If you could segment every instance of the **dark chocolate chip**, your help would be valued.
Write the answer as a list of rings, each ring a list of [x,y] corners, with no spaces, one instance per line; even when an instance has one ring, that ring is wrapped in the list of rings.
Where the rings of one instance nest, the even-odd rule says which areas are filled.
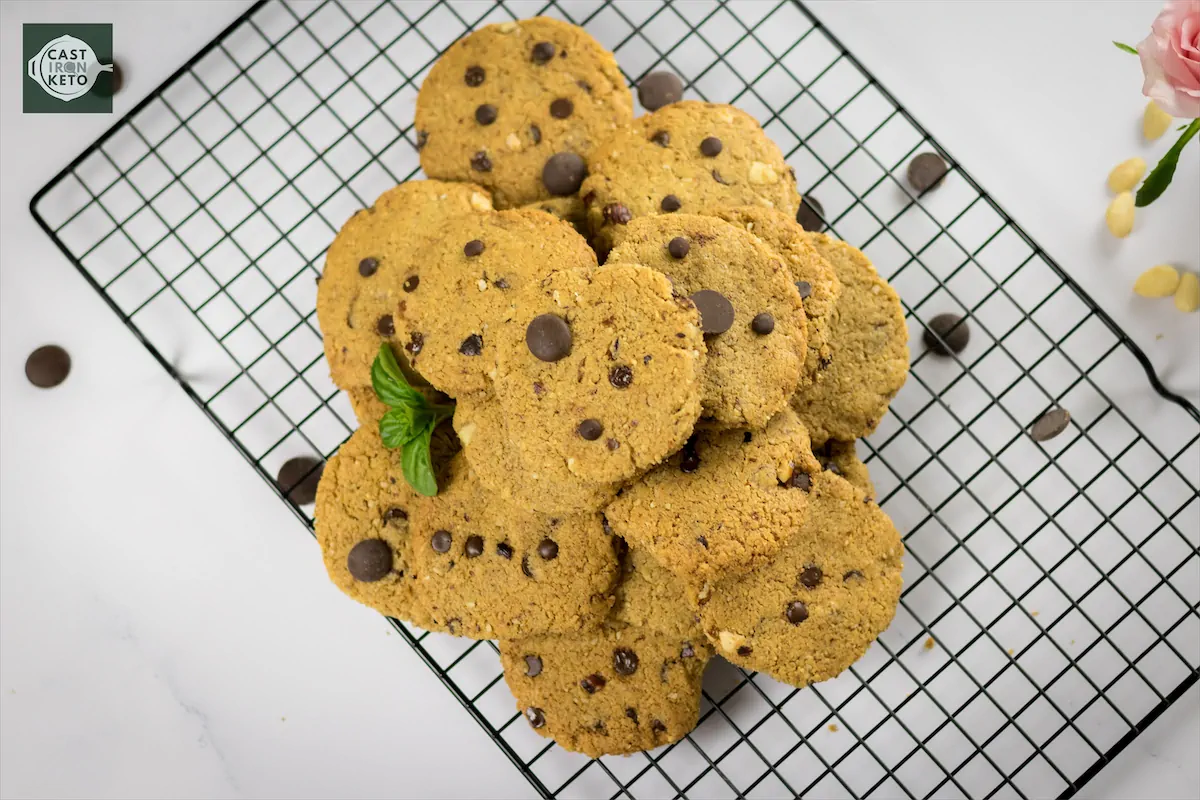
[[[775,324],[774,316],[767,312],[761,312],[752,319],[751,326],[753,333],[760,335],[765,335],[769,334],[774,330]]]
[[[650,141],[661,147],[665,147],[669,146],[670,140],[670,134],[665,130],[658,130],[651,136]]]
[[[743,443],[748,443],[752,442],[752,433],[749,431],[744,432]]]
[[[393,555],[390,547],[383,539],[372,538],[360,541],[351,549],[347,557],[347,568],[353,578],[363,582],[375,582],[387,576],[391,571],[393,563]]]
[[[843,582],[849,582],[853,581],[858,582],[865,580],[863,573],[858,570],[850,570],[845,573],[843,577]]]
[[[630,707],[625,709],[625,716],[633,721],[635,725],[639,725],[637,711],[633,708]]]
[[[290,459],[281,466],[277,474],[276,482],[281,491],[285,493],[290,501],[297,505],[306,505],[315,501],[317,488],[325,463],[309,456],[299,456]]]
[[[700,150],[703,155],[707,157],[715,157],[722,151],[723,145],[720,139],[715,137],[706,137],[700,144]]]
[[[542,137],[540,127],[535,124],[531,124],[529,127],[529,131],[530,137],[534,145],[540,144]]]
[[[824,218],[824,210],[822,204],[814,197],[805,195],[796,215],[796,219],[803,229],[810,232],[820,232],[825,228]]]
[[[123,83],[123,72],[120,63],[113,61],[111,71],[102,72],[95,77],[91,92],[101,97],[111,97],[121,90]]]
[[[530,568],[529,563],[529,559],[528,555],[522,556],[521,566],[522,572],[526,577],[533,578],[534,576]]]
[[[696,441],[694,436],[687,440],[681,452],[680,466],[680,470],[685,473],[690,474],[696,472],[701,464],[700,459],[696,449]]]
[[[416,140],[416,150],[422,150],[426,145],[429,138],[429,133],[423,130],[417,131]]]
[[[689,298],[695,305],[699,312],[702,331],[707,335],[717,335],[725,332],[732,326],[734,319],[734,310],[732,305],[726,297],[720,293],[712,290],[704,289],[694,293]]]
[[[467,86],[476,87],[484,83],[486,75],[485,71],[481,66],[473,65],[467,68],[464,74],[464,81]]]
[[[385,522],[389,523],[401,521],[405,521],[408,519],[408,515],[405,509],[398,507],[389,507],[383,516]]]
[[[804,281],[797,281],[795,285],[802,299],[806,299],[811,295],[812,289],[811,283]]]
[[[490,125],[496,121],[498,114],[497,108],[493,105],[489,104],[481,104],[476,109],[474,115],[477,123],[484,126]]]
[[[611,223],[626,225],[632,218],[632,214],[628,208],[624,205],[619,203],[613,203],[605,206],[603,210],[603,215],[606,221]]]
[[[691,658],[695,656],[695,651],[692,644],[689,642],[685,642],[682,646],[680,653],[681,658]]]
[[[498,555],[506,559],[511,559],[513,555],[513,548],[506,542],[501,542],[497,544],[496,551]]]
[[[820,567],[812,563],[807,563],[803,568],[798,577],[799,583],[807,589],[815,589],[820,583],[823,577],[823,573]]]
[[[467,538],[464,549],[466,557],[471,558],[475,558],[482,555],[484,547],[484,541],[482,537],[477,535],[472,535]]]
[[[415,332],[410,335],[410,340],[405,346],[405,350],[414,356],[418,354],[422,351],[424,341],[423,334],[419,332]]]
[[[445,553],[449,551],[452,543],[452,536],[450,532],[445,530],[438,530],[431,536],[431,546],[434,551],[440,553]]]
[[[490,172],[492,168],[492,162],[485,151],[479,151],[474,154],[470,160],[470,165],[473,170],[481,172]]]
[[[662,71],[656,71],[645,76],[637,86],[639,103],[648,111],[653,111],[682,99],[683,89],[683,84],[679,77],[670,72]]]
[[[928,152],[917,155],[909,164],[907,170],[908,180],[913,189],[920,193],[935,187],[941,183],[948,171],[948,166],[941,156],[933,152]]]
[[[606,440],[606,446],[609,451],[614,451],[620,448],[620,444],[618,440],[614,438],[610,438]]]
[[[593,694],[606,686],[606,679],[602,676],[598,674],[593,674],[584,678],[580,683],[581,687],[589,694]]]
[[[675,237],[668,242],[667,248],[670,255],[676,260],[684,258],[690,252],[690,244],[686,238],[682,237]]]
[[[382,315],[377,321],[376,326],[376,331],[379,335],[389,337],[395,334],[395,329],[392,315]]]
[[[809,613],[805,604],[801,601],[793,601],[785,608],[785,615],[788,621],[793,625],[797,625],[808,619]]]
[[[751,655],[753,651],[751,647],[744,645],[738,647],[736,651],[738,655],[743,657],[747,657]]]
[[[379,265],[378,259],[371,257],[366,257],[359,261],[358,270],[361,277],[369,277],[375,274]]]
[[[502,277],[494,281],[493,284],[496,288],[502,290],[506,290],[510,288],[510,285],[505,278]]]
[[[564,119],[568,118],[572,115],[574,108],[573,102],[566,98],[556,98],[550,105],[549,110],[552,117],[559,119]]]
[[[54,345],[46,345],[38,348],[29,355],[25,363],[25,374],[30,383],[39,388],[52,388],[62,383],[70,373],[71,361],[69,354],[61,347]]]
[[[540,657],[536,655],[526,655],[524,658],[526,665],[525,675],[528,677],[536,677],[541,674],[543,665]]]
[[[592,85],[585,80],[580,79],[576,81],[576,85],[583,89],[586,93],[591,94],[592,92]]]
[[[707,538],[702,535],[697,537],[697,541],[703,548],[707,550],[709,548],[709,544]]]
[[[649,364],[652,359],[652,355],[646,354],[648,355],[643,356],[643,364],[645,365]]]
[[[718,170],[714,169],[710,172],[713,178],[717,183],[724,185],[730,185],[723,177]]]
[[[601,422],[595,419],[584,419],[577,427],[577,432],[580,437],[588,441],[595,441],[603,434],[603,426]]]
[[[630,366],[624,365],[619,365],[614,367],[610,370],[609,377],[610,384],[614,387],[620,389],[628,388],[633,383],[633,372]]]
[[[577,193],[587,173],[587,168],[584,159],[576,153],[568,152],[561,152],[553,155],[545,162],[542,173],[542,182],[551,194],[557,196],[568,196]]]
[[[665,212],[670,213],[677,211],[681,208],[681,201],[675,194],[668,194],[661,200],[660,205],[661,210]]]
[[[657,734],[658,733],[662,733],[668,731],[666,726],[661,720],[653,719],[651,725],[652,731]]]
[[[475,239],[466,243],[463,248],[464,255],[468,257],[476,257],[480,255],[484,252],[485,246],[481,240]]]
[[[790,488],[799,488],[807,492],[811,490],[812,480],[810,475],[803,471],[794,468],[793,475],[783,484]]]
[[[639,662],[638,656],[633,650],[626,648],[618,648],[613,651],[613,663],[614,669],[618,674],[627,676],[634,674],[637,670]]]
[[[418,288],[420,281],[419,276],[411,275],[405,279],[402,285],[403,290],[407,293],[410,293],[414,291]]]
[[[1035,441],[1040,442],[1052,439],[1064,432],[1069,425],[1071,417],[1067,409],[1055,408],[1041,415],[1032,425],[1029,430],[1030,437]]]
[[[471,334],[461,343],[458,351],[461,355],[468,356],[479,356],[482,352],[483,342],[481,336],[477,334]]]
[[[526,344],[531,353],[540,360],[547,362],[555,362],[565,357],[570,353],[572,345],[571,331],[566,321],[554,314],[540,314],[529,323],[526,333]]]
[[[556,542],[549,538],[545,538],[539,543],[537,551],[539,556],[544,560],[552,560],[556,558],[559,551],[559,547]]]
[[[962,316],[950,313],[943,313],[935,316],[929,320],[923,335],[923,339],[928,349],[939,355],[947,356],[963,352],[970,340],[970,329]]]
[[[554,43],[543,41],[534,45],[531,52],[532,61],[536,64],[543,65],[550,61],[554,57],[556,49]]]
[[[546,720],[542,709],[534,707],[530,707],[525,710],[524,714],[531,727],[538,729],[542,728],[545,724]]]
[[[539,397],[544,395],[546,391],[544,384],[539,381],[535,381],[532,388],[535,395]]]
[[[585,209],[590,208],[595,198],[595,191],[593,190],[585,194],[582,198],[582,202]]]

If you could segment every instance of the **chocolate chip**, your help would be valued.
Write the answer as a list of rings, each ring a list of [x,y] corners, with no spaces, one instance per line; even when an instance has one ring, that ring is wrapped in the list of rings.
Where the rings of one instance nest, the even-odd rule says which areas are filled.
[[[811,295],[812,289],[811,283],[804,281],[797,281],[795,285],[802,299],[806,299]]]
[[[449,551],[452,543],[452,536],[450,532],[445,530],[438,530],[431,536],[431,546],[434,551],[440,553],[445,553]]]
[[[475,109],[474,116],[477,123],[484,126],[490,125],[495,122],[498,114],[497,108],[493,105],[489,104],[481,104]]]
[[[680,653],[681,658],[691,658],[695,656],[695,650],[690,642],[685,642],[682,646]]]
[[[628,388],[633,383],[633,371],[628,365],[619,365],[614,367],[610,370],[609,377],[610,384],[614,387],[620,389]]]
[[[91,92],[101,97],[112,97],[123,87],[123,72],[120,63],[113,61],[111,71],[103,72],[96,76]]]
[[[706,137],[700,144],[700,150],[703,155],[707,157],[715,157],[722,151],[723,145],[720,139],[715,137]]]
[[[632,218],[632,214],[628,208],[624,205],[619,203],[613,203],[605,206],[603,210],[603,215],[606,221],[611,223],[626,225]]]
[[[785,614],[788,621],[793,625],[797,625],[808,619],[809,613],[805,603],[798,601],[793,601],[786,607]]]
[[[621,446],[618,440],[614,438],[610,438],[606,440],[606,446],[609,451],[616,451]]]
[[[537,551],[539,556],[544,560],[552,560],[556,558],[559,551],[559,547],[556,542],[549,538],[545,538],[539,543]]]
[[[752,440],[752,433],[749,431],[744,432],[743,443],[750,443]]]
[[[418,151],[423,149],[426,145],[430,136],[427,131],[421,130],[417,132],[416,139],[416,148]]]
[[[297,505],[306,505],[315,501],[317,488],[325,463],[309,456],[299,456],[290,459],[281,466],[277,474],[276,483],[280,490],[285,493],[290,501]]]
[[[566,321],[554,314],[541,314],[529,323],[526,333],[526,344],[531,353],[540,360],[547,362],[555,362],[565,357],[570,353],[572,345],[571,331]]]
[[[481,172],[490,172],[492,168],[492,162],[485,151],[479,151],[474,154],[470,160],[470,165],[473,170]]]
[[[418,288],[420,281],[419,276],[411,275],[405,279],[402,285],[403,290],[407,293],[410,293],[414,291]]]
[[[680,470],[685,473],[690,474],[697,471],[701,462],[695,446],[695,438],[693,435],[685,444],[682,450],[680,462]]]
[[[551,194],[557,196],[568,196],[577,193],[587,173],[587,168],[584,159],[576,153],[568,152],[561,152],[553,155],[545,162],[542,172],[542,182]]]
[[[863,573],[858,570],[850,570],[845,573],[843,577],[843,582],[860,582],[865,580]]]
[[[375,274],[379,265],[378,259],[371,257],[361,259],[358,266],[358,270],[361,277],[369,277]]]
[[[532,386],[534,394],[539,397],[544,395],[546,391],[545,386],[539,381],[535,381]]]
[[[701,535],[701,536],[696,537],[697,542],[706,550],[710,547],[707,539],[705,536]]]
[[[660,203],[660,207],[662,211],[669,213],[677,211],[681,208],[681,202],[677,196],[673,194],[669,194],[664,197]]]
[[[811,490],[812,480],[810,474],[798,469],[794,469],[793,473],[785,485],[790,488],[799,488],[807,492]]]
[[[917,155],[909,164],[907,170],[907,176],[910,184],[918,193],[922,193],[940,184],[948,171],[948,166],[941,156],[933,152],[928,152]]]
[[[25,363],[25,374],[30,383],[39,388],[52,388],[62,383],[70,373],[71,361],[69,354],[61,347],[54,345],[46,345],[38,348],[29,355]]]
[[[556,49],[554,43],[543,41],[534,45],[531,52],[532,61],[536,64],[543,65],[550,61],[554,57]]]
[[[807,589],[815,589],[821,582],[823,575],[821,568],[815,564],[807,563],[803,568],[798,577],[799,583]]]
[[[467,68],[464,74],[464,81],[467,86],[476,87],[484,83],[486,75],[485,71],[481,66],[473,65]]]
[[[383,516],[385,523],[389,523],[401,521],[405,521],[408,519],[408,515],[405,509],[398,507],[389,507]]]
[[[387,337],[394,335],[395,331],[393,318],[391,314],[382,316],[377,320],[376,327],[376,331],[379,335]]]
[[[531,124],[529,127],[530,138],[535,146],[541,142],[542,138],[540,127],[535,124]]]
[[[606,679],[602,676],[598,674],[593,674],[584,678],[580,683],[581,687],[589,694],[593,694],[597,691],[603,688],[606,684]]]
[[[734,310],[732,305],[726,297],[720,293],[712,290],[704,289],[694,293],[689,298],[699,310],[701,327],[704,334],[709,335],[717,335],[725,332],[732,326],[734,319]]]
[[[524,714],[531,727],[538,729],[542,728],[546,722],[543,710],[535,707],[530,707],[525,710]]]
[[[682,237],[675,237],[669,241],[667,248],[670,255],[677,260],[684,258],[690,252],[690,244],[686,238]]]
[[[635,725],[639,725],[637,711],[633,708],[630,707],[625,709],[625,716],[633,721]]]
[[[521,566],[522,572],[526,577],[530,578],[534,577],[529,565],[529,559],[528,555],[522,556]]]
[[[1045,413],[1038,418],[1029,429],[1029,435],[1035,441],[1040,442],[1052,439],[1064,432],[1069,425],[1071,417],[1067,409],[1055,408]]]
[[[814,197],[805,195],[796,215],[796,219],[803,229],[810,232],[819,232],[825,228],[823,205]]]
[[[743,657],[747,657],[751,655],[753,651],[751,647],[744,645],[738,647],[736,651],[738,655]]]
[[[415,332],[410,335],[410,340],[405,346],[405,350],[414,356],[418,354],[422,351],[424,341],[423,334],[419,332]]]
[[[514,551],[512,547],[506,542],[501,542],[497,544],[496,551],[498,555],[506,559],[511,559]]]
[[[573,102],[566,98],[558,98],[551,102],[549,109],[551,116],[558,119],[566,119],[572,115],[574,108]]]
[[[613,663],[614,669],[618,674],[627,676],[635,673],[638,667],[639,659],[635,652],[627,648],[618,648],[613,651]]]
[[[481,240],[475,239],[466,243],[462,249],[466,257],[476,257],[480,255],[484,252],[485,246]]]
[[[929,320],[923,335],[923,339],[928,349],[939,355],[948,356],[962,352],[966,347],[970,338],[970,329],[962,316],[950,313],[943,313],[935,316]]]
[[[580,437],[588,441],[595,441],[603,434],[603,425],[597,419],[584,419],[577,427],[577,432]]]
[[[710,172],[713,178],[717,183],[724,185],[730,185],[716,169],[714,169]]]
[[[651,725],[652,731],[657,734],[658,733],[663,733],[667,731],[667,728],[665,724],[659,720],[653,719]]]
[[[775,322],[774,318],[769,312],[763,312],[758,314],[752,319],[751,328],[754,333],[760,335],[765,335],[769,334],[774,330]]]
[[[669,146],[670,140],[670,134],[665,130],[658,130],[650,137],[650,141],[661,147],[665,147]]]
[[[483,554],[484,542],[483,538],[477,535],[473,535],[468,537],[465,544],[464,551],[467,558],[475,558]]]
[[[483,343],[481,336],[477,334],[471,334],[461,343],[458,351],[461,355],[468,356],[481,356]]]
[[[583,89],[586,93],[591,94],[592,92],[592,88],[591,84],[584,80],[580,79],[576,81],[576,85]]]
[[[540,657],[536,655],[526,655],[524,658],[526,665],[525,675],[530,678],[535,677],[541,674],[543,665]]]
[[[510,288],[510,286],[506,279],[502,277],[494,281],[493,284],[496,288],[502,290],[506,290]]]
[[[391,571],[393,563],[393,555],[390,547],[383,539],[372,538],[363,540],[354,545],[347,557],[347,568],[353,578],[362,582],[375,582],[387,576]]]
[[[643,356],[643,364],[645,365],[649,364],[652,359],[652,355],[646,354],[648,355]]]
[[[637,86],[639,103],[648,111],[653,111],[682,99],[683,89],[683,84],[680,78],[671,72],[657,71],[646,75]]]

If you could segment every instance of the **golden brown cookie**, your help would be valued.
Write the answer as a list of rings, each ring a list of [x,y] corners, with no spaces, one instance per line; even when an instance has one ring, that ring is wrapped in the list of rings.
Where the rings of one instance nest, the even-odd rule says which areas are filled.
[[[704,353],[697,312],[691,303],[673,297],[669,282],[659,273],[641,266],[618,264],[587,272],[566,270],[554,273],[520,301],[519,307],[497,336],[498,364],[494,387],[512,443],[530,470],[552,474],[563,467],[583,483],[615,483],[629,479],[661,462],[687,440],[701,411],[700,392]]]
[[[745,669],[761,671],[796,687],[832,678],[862,656],[870,644],[891,622],[901,594],[903,546],[899,535],[888,516],[849,483],[826,471],[814,476],[809,514],[791,540],[768,564],[742,576],[717,581],[700,609],[704,630],[724,657]]]
[[[414,119],[422,169],[433,178],[480,183],[493,191],[498,208],[512,208],[552,197],[576,194],[588,162],[597,145],[619,126],[627,125],[632,119],[632,98],[613,56],[581,28],[548,17],[487,25],[457,41],[439,58],[420,87]]]
[[[702,404],[705,421],[720,426],[760,429],[787,404],[798,384],[806,355],[806,323],[798,290],[782,257],[745,229],[713,217],[680,213],[639,218],[614,230],[615,245],[607,260],[644,264],[666,274],[676,294],[690,298],[699,309],[707,355],[703,376]]]
[[[820,379],[800,388],[791,404],[806,425],[815,441],[834,439],[849,441],[870,434],[878,424],[892,399],[904,383],[908,370],[907,328],[899,298],[862,252],[846,243],[823,234],[810,234],[810,241],[833,268],[843,287],[828,336],[832,357]]]
[[[407,289],[395,323],[410,362],[432,385],[452,396],[488,390],[496,362],[496,335],[501,324],[512,317],[516,300],[527,286],[535,286],[553,270],[595,268],[595,255],[572,227],[542,212],[513,210],[466,216],[446,221],[435,229],[420,261],[403,280]]]
[[[691,602],[704,597],[710,584],[727,577],[743,574],[768,562],[787,542],[807,515],[812,476],[821,470],[812,454],[807,432],[791,410],[784,410],[762,432],[700,430],[683,450],[622,493],[605,512],[612,529],[635,547],[645,548],[685,585]]]
[[[659,633],[677,635],[690,642],[699,642],[703,636],[698,614],[687,601],[684,585],[673,573],[666,569],[644,548],[629,548],[623,540],[617,539],[624,552],[621,576],[615,592],[615,602],[610,613],[612,623],[634,626]]]
[[[346,222],[328,249],[323,274],[318,285],[316,310],[333,383],[344,389],[371,385],[370,368],[382,342],[389,342],[412,383],[423,382],[407,366],[399,338],[398,307],[406,295],[404,281],[424,254],[428,232],[445,219],[491,210],[492,202],[488,191],[469,183],[455,184],[429,180],[408,181],[382,194],[370,208],[358,211]]]
[[[819,375],[819,366],[830,359],[828,332],[831,325],[836,302],[841,292],[841,285],[833,270],[811,243],[807,234],[794,218],[777,210],[760,206],[740,206],[711,209],[707,213],[743,227],[761,240],[784,259],[802,299],[806,319],[807,355],[801,380],[806,382]]]
[[[800,202],[793,173],[777,147],[752,117],[733,106],[683,100],[636,119],[631,126],[615,132],[595,153],[589,162],[589,175],[580,191],[598,252],[605,252],[613,239],[612,228],[642,216],[676,212],[693,213],[720,206],[754,205],[770,207],[794,217]]]

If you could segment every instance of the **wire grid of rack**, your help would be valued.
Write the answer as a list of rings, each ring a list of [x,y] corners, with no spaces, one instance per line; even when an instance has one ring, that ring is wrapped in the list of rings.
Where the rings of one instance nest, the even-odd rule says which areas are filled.
[[[1140,351],[802,6],[786,0],[668,3],[637,1],[288,3],[271,0],[249,10],[41,190],[30,205],[39,223],[176,380],[269,483],[283,461],[300,454],[327,458],[354,428],[353,411],[328,379],[313,308],[326,245],[347,216],[419,170],[411,121],[417,87],[439,52],[471,27],[544,13],[581,24],[614,53],[631,82],[656,67],[682,75],[692,97],[737,104],[758,118],[795,168],[800,186],[820,200],[831,232],[863,249],[902,296],[915,349],[911,377],[877,432],[860,445],[885,508],[906,536],[905,590],[895,621],[863,659],[838,678],[800,691],[717,661],[706,677],[700,726],[684,741],[647,754],[593,761],[549,745],[522,723],[502,679],[494,646],[394,624],[542,795],[561,797],[844,797],[1039,797],[1072,794],[1198,678],[1200,657],[1200,412],[1161,387]],[[924,321],[945,310],[970,315],[971,342],[957,358],[930,357],[919,344]],[[943,153],[952,169],[939,187],[917,198],[902,178],[908,160],[927,149]],[[1034,443],[1023,429],[1055,405],[1071,411],[1071,427],[1049,443]],[[311,527],[309,510],[291,507]]]

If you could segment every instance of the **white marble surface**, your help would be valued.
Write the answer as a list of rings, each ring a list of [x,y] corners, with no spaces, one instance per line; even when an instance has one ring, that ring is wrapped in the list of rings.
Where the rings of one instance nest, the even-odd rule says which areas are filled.
[[[314,548],[297,523],[35,226],[25,206],[32,193],[111,122],[105,117],[22,116],[16,59],[22,22],[69,19],[113,22],[128,86],[115,105],[125,110],[234,17],[244,2],[161,3],[57,3],[0,3],[0,47],[10,68],[0,74],[0,669],[0,794],[4,797],[526,797],[530,788],[418,659],[379,618],[342,597],[327,582]],[[1155,11],[1154,3],[1038,4],[815,3],[815,11],[1066,269],[1072,272],[1162,366],[1173,389],[1198,397],[1197,316],[1182,318],[1130,299],[1127,286],[1142,266],[1169,260],[1200,267],[1200,192],[1195,190],[1200,149],[1193,146],[1168,198],[1146,215],[1137,236],[1117,247],[1102,236],[1103,176],[1112,164],[1137,151],[1138,69],[1108,45],[1110,38],[1136,39]],[[1200,786],[1200,693],[1194,688],[1084,790],[1086,798],[1195,797]],[[28,386],[21,372],[26,353],[46,341],[62,343],[76,363],[68,383],[48,393]]]

